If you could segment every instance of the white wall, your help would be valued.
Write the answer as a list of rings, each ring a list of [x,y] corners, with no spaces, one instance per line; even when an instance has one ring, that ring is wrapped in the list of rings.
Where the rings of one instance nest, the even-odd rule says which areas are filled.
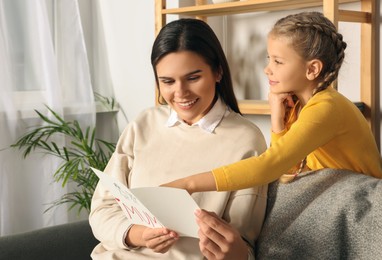
[[[113,83],[115,87],[117,100],[123,108],[131,122],[140,111],[155,104],[155,85],[150,60],[151,47],[154,40],[154,28],[155,18],[153,1],[140,1],[111,0],[102,2],[102,10],[110,62]],[[266,99],[267,93],[267,85],[266,78],[263,74],[263,70],[266,60],[266,51],[265,38],[266,34],[276,20],[291,12],[281,12],[273,13],[264,12],[260,13],[239,15],[225,18],[213,18],[208,20],[218,33],[219,37],[225,48],[230,61],[232,70],[238,98]],[[359,82],[359,25],[340,23],[339,29],[348,45],[346,53],[346,59],[339,77],[339,90],[350,99],[355,101],[359,100],[359,87],[353,82]],[[259,125],[269,142],[269,116],[251,116],[249,118]],[[229,35],[220,34],[224,26],[228,29]],[[349,4],[345,7],[358,8],[359,4]],[[379,11],[382,15],[382,9],[378,5]],[[323,10],[318,8],[313,10]],[[378,68],[378,72],[382,71]]]
[[[116,99],[122,107],[130,121],[136,117],[139,112],[148,107],[155,105],[155,83],[150,61],[151,48],[154,40],[154,1],[149,1],[104,0],[100,2],[103,17],[107,51],[109,55],[109,59],[111,78],[115,93]]]

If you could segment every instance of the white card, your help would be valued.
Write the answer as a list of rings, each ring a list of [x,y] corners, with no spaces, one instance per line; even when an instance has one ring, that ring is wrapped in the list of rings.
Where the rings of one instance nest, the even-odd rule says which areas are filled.
[[[197,234],[198,230],[194,214],[195,210],[199,208],[196,203],[186,190],[166,187],[147,187],[130,189],[116,179],[96,169],[91,168],[99,178],[101,182],[114,196],[128,219],[134,224],[144,225],[152,228],[161,227],[166,227],[176,232],[181,236],[186,236],[198,238]]]

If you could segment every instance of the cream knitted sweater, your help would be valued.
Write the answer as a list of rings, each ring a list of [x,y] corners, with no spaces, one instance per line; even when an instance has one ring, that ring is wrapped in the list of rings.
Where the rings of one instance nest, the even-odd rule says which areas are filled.
[[[258,127],[237,113],[231,112],[220,122],[213,133],[209,133],[196,126],[191,126],[179,123],[172,127],[165,126],[170,114],[170,109],[166,105],[145,110],[135,121],[129,124],[119,139],[116,150],[107,166],[105,172],[114,176],[129,187],[155,186],[199,172],[206,171],[253,156],[261,154],[267,147],[264,138]],[[157,254],[146,248],[142,248],[135,250],[128,250],[123,243],[124,234],[130,224],[126,218],[111,194],[99,183],[93,196],[90,223],[94,234],[101,242],[94,250],[92,254],[93,259],[150,259],[154,258],[165,259],[203,259],[198,247],[198,239],[181,237],[177,242],[166,254]],[[197,193],[192,195],[195,200],[201,208],[214,212],[237,228],[245,239],[250,242],[249,248],[251,253],[263,221],[266,203],[267,185],[234,192],[215,192]]]

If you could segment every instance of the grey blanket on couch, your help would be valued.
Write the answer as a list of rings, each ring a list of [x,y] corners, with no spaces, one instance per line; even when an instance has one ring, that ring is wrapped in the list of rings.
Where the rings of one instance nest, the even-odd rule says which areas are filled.
[[[376,259],[382,259],[382,180],[343,170],[323,169],[323,170],[308,172],[289,184],[272,183],[269,188],[268,195],[267,217],[256,246],[256,259],[365,259],[369,260]]]

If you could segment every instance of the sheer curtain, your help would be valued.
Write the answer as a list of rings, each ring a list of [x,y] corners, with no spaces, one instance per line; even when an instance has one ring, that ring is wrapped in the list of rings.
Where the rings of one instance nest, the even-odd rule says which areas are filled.
[[[72,211],[68,212],[66,206],[61,206],[45,213],[44,212],[51,202],[61,197],[69,188],[63,188],[61,184],[53,182],[53,173],[60,162],[55,158],[36,153],[26,159],[22,158],[21,152],[8,147],[31,127],[40,123],[33,109],[37,109],[47,115],[45,104],[60,114],[66,119],[77,119],[84,127],[95,124],[95,108],[86,50],[77,0],[56,1],[52,0],[0,0],[0,123],[0,235],[4,235],[22,232],[38,228],[72,221],[76,217]],[[62,143],[66,140],[56,140]]]

